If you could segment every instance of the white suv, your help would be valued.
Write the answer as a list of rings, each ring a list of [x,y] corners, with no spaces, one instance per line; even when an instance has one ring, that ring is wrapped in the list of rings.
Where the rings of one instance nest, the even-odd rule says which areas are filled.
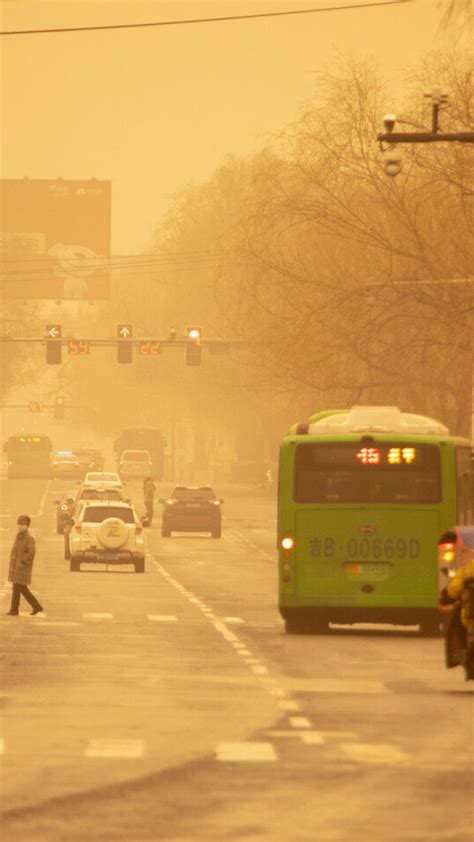
[[[69,535],[70,571],[79,572],[81,563],[133,564],[136,573],[144,573],[146,545],[142,525],[132,505],[121,501],[91,501],[83,502],[72,525]]]
[[[118,466],[118,470],[119,474],[122,479],[142,479],[152,475],[152,460],[149,452],[145,450],[127,450],[122,452]]]

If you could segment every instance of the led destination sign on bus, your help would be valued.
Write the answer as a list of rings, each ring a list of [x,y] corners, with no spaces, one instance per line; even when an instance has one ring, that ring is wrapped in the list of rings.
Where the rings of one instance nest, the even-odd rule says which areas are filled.
[[[294,502],[329,503],[391,503],[398,504],[439,502],[441,493],[441,468],[439,447],[435,444],[403,442],[393,440],[386,442],[352,442],[348,441],[300,442],[295,449]]]
[[[411,464],[416,460],[416,449],[413,447],[390,447],[385,455],[387,463],[392,465]],[[363,447],[357,452],[356,457],[361,464],[382,464],[383,458],[378,447]]]

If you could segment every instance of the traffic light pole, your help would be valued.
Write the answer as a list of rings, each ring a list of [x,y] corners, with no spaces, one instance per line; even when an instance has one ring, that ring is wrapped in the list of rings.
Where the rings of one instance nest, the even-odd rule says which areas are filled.
[[[391,114],[387,115],[384,119],[384,124],[386,131],[377,135],[377,139],[380,144],[386,143],[390,145],[417,143],[450,143],[454,142],[463,143],[474,143],[474,132],[465,131],[444,133],[440,131],[439,122],[439,115],[447,101],[448,96],[442,92],[440,88],[434,87],[431,92],[425,93],[425,97],[431,98],[432,102],[432,119],[431,132],[394,132],[393,130],[396,120],[395,116]]]

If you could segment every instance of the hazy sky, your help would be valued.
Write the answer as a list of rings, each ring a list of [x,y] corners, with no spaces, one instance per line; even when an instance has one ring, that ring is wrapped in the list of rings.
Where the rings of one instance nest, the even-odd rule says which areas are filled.
[[[403,69],[434,44],[441,13],[437,0],[417,0],[403,5],[278,18],[147,29],[4,37],[1,42],[3,67],[2,142],[2,178],[104,178],[112,180],[112,253],[140,251],[148,246],[153,226],[166,207],[169,195],[190,181],[204,180],[227,153],[245,154],[269,142],[271,135],[295,117],[299,103],[315,93],[313,72],[335,65],[335,51],[372,55],[381,63],[395,100],[403,93]],[[75,0],[56,2],[9,0],[0,3],[2,30],[147,21],[316,7],[319,3],[309,0],[236,0],[149,2],[79,2]],[[339,5],[338,0],[330,0],[319,5]]]

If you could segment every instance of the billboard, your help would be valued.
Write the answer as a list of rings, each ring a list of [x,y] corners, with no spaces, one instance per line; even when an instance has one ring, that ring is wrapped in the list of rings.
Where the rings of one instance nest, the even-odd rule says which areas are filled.
[[[110,295],[111,182],[96,180],[40,180],[25,178],[1,180],[0,229],[0,265],[1,291],[4,298],[39,299],[107,299]]]

